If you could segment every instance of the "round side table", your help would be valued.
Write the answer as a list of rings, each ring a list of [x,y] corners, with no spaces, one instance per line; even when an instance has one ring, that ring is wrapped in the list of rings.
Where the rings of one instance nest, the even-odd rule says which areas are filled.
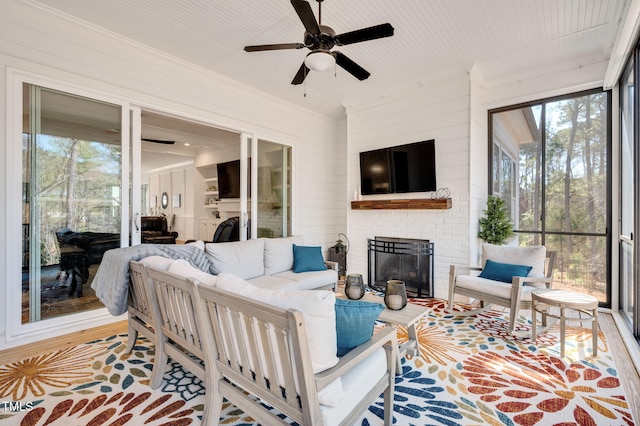
[[[557,289],[538,289],[531,292],[532,300],[531,310],[532,326],[532,338],[535,343],[538,331],[537,328],[537,312],[542,315],[542,328],[540,332],[546,331],[556,320],[560,320],[560,335],[561,357],[564,357],[565,351],[565,325],[567,321],[592,322],[592,350],[593,356],[597,356],[598,318],[598,300],[593,296]],[[584,314],[585,318],[572,316],[568,316],[568,310],[577,311],[579,315]],[[549,313],[549,307],[555,307],[559,308],[559,315]],[[548,318],[554,319],[553,323],[547,323]]]

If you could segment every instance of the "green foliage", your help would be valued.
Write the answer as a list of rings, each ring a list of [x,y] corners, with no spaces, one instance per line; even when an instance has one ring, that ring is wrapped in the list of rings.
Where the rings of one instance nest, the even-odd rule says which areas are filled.
[[[508,216],[506,206],[505,208],[504,200],[496,196],[489,195],[487,202],[487,208],[485,211],[485,216],[479,219],[480,230],[477,236],[488,243],[499,245],[504,244],[506,240],[514,235],[513,230],[513,224]]]

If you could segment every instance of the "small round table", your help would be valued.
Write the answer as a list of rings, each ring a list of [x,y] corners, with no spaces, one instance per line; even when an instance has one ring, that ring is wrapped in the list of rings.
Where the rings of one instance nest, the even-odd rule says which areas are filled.
[[[532,300],[531,314],[532,324],[532,338],[534,343],[538,332],[537,327],[537,312],[542,314],[542,328],[540,332],[546,331],[554,322],[547,324],[547,317],[560,321],[560,333],[561,357],[564,357],[565,351],[565,323],[569,321],[592,322],[592,350],[593,356],[597,356],[598,316],[598,310],[599,302],[595,297],[588,295],[557,289],[538,289],[531,292]],[[586,318],[571,316],[567,316],[567,310],[577,311],[579,315],[584,313]],[[549,313],[549,307],[558,307],[560,312],[558,316]]]

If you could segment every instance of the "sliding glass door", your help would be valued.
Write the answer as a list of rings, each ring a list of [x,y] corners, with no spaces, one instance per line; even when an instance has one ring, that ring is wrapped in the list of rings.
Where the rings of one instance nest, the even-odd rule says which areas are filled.
[[[241,213],[241,240],[246,234],[246,238],[274,238],[290,236],[292,231],[291,216],[291,164],[292,150],[289,146],[263,140],[243,133],[241,137],[241,188],[251,188],[244,194],[241,190],[241,205],[244,209]]]
[[[620,310],[636,338],[640,338],[640,325],[639,304],[640,294],[639,287],[640,277],[637,268],[639,256],[635,246],[635,230],[638,224],[639,200],[637,194],[638,182],[640,178],[637,173],[639,165],[638,152],[638,129],[639,121],[637,104],[638,100],[635,94],[635,87],[637,56],[637,52],[630,60],[620,81],[621,129],[619,182],[620,186],[620,225],[619,246],[620,268],[619,282],[620,288]]]
[[[21,324],[36,323],[40,321],[89,311],[103,307],[90,286],[105,252],[110,249],[128,245],[130,236],[130,188],[138,186],[131,183],[130,111],[126,105],[94,99],[30,83],[22,82],[22,295]]]

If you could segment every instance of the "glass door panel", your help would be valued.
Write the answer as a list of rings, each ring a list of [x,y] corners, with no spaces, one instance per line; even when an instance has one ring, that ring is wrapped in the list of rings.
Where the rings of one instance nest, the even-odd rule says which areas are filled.
[[[273,238],[291,236],[291,147],[258,139],[257,156],[258,160],[257,171],[257,224],[256,229],[257,237],[268,237]]]
[[[634,275],[634,206],[635,182],[637,178],[634,172],[634,166],[636,162],[634,120],[636,120],[634,70],[636,62],[632,60],[625,70],[620,85],[621,109],[621,131],[620,174],[621,195],[620,206],[620,231],[619,242],[620,264],[620,308],[624,318],[634,330],[634,334],[638,335],[640,328],[639,322],[635,314],[637,307],[636,301],[637,297]]]
[[[121,233],[123,229],[123,215],[128,216],[128,210],[123,211],[123,200],[128,204],[128,195],[123,197],[122,188],[129,188],[128,172],[123,186],[122,106],[99,101],[24,83],[23,88],[23,172],[22,177],[23,201],[23,268],[22,293],[23,297],[22,324],[33,322],[104,307],[89,286],[106,250],[121,247]]]

